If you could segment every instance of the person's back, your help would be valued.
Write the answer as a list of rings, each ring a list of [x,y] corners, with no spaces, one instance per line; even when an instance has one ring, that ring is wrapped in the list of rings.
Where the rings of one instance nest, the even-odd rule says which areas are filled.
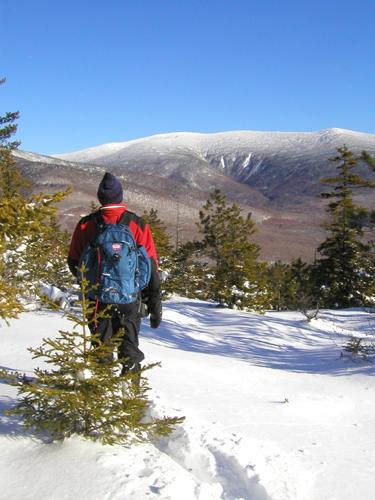
[[[160,282],[157,264],[157,256],[150,228],[141,218],[132,212],[128,211],[126,206],[123,202],[123,192],[121,184],[114,175],[106,172],[98,188],[98,198],[102,206],[99,210],[81,219],[77,225],[72,237],[68,259],[68,264],[72,273],[77,276],[78,271],[77,267],[81,257],[87,246],[94,241],[98,230],[98,219],[105,224],[113,224],[126,223],[130,230],[137,245],[144,247],[150,260],[151,266],[150,280],[147,286],[142,292],[142,296],[138,295],[133,302],[122,304],[111,304],[111,317],[99,320],[94,316],[91,320],[91,330],[99,335],[102,341],[109,343],[111,337],[123,328],[125,333],[122,338],[121,344],[119,348],[119,357],[124,360],[123,371],[140,369],[140,363],[144,358],[144,354],[140,351],[138,339],[141,321],[141,302],[145,303],[150,314],[150,326],[157,329],[161,321],[162,312],[160,292]],[[98,301],[95,310],[99,311],[108,305]]]

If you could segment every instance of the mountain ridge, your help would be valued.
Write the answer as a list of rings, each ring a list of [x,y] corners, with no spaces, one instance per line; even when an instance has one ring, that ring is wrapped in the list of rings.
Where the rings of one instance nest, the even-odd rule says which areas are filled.
[[[98,152],[113,148],[115,150],[119,150],[123,148],[153,140],[180,139],[203,139],[227,136],[232,136],[237,137],[242,135],[248,138],[265,137],[291,137],[296,136],[300,137],[315,136],[327,136],[350,135],[367,137],[371,140],[375,141],[375,134],[334,127],[316,131],[298,132],[274,131],[236,130],[210,133],[192,132],[175,132],[155,134],[126,141],[121,141],[105,143],[71,152],[51,154],[49,156],[63,159],[66,158],[76,158],[85,152],[90,153]],[[76,159],[73,161],[80,161]]]
[[[135,172],[179,180],[194,189],[207,183],[203,176],[204,170],[206,177],[214,176],[212,169],[240,183],[255,189],[276,205],[286,203],[285,194],[292,200],[292,204],[299,204],[301,192],[303,198],[316,195],[318,191],[319,178],[333,172],[333,166],[327,159],[336,154],[338,147],[345,145],[358,155],[364,149],[375,155],[375,135],[343,129],[334,128],[313,132],[292,132],[231,131],[211,134],[187,133],[175,133],[161,134],[125,142],[105,144],[76,152],[55,156],[59,159],[104,166],[118,174],[122,172]],[[302,186],[302,191],[297,186]]]
[[[335,165],[327,159],[337,154],[337,147],[345,145],[358,156],[364,149],[375,157],[375,135],[335,128],[312,132],[287,132],[233,131],[213,134],[179,133],[162,134],[119,143],[110,143],[69,154],[45,156],[30,152],[15,151],[14,155],[22,171],[34,182],[36,190],[56,190],[72,184],[75,192],[60,206],[60,216],[64,226],[71,230],[80,216],[88,211],[90,205],[96,198],[97,187],[104,172],[109,170],[120,178],[124,186],[125,198],[131,209],[141,214],[144,209],[156,208],[174,238],[177,232],[176,225],[180,221],[179,238],[185,240],[195,236],[199,210],[212,189],[219,188],[227,197],[229,202],[235,202],[245,211],[251,211],[259,229],[255,238],[262,248],[262,257],[268,260],[289,259],[298,256],[312,260],[316,246],[323,240],[324,232],[320,225],[325,216],[324,203],[317,195],[328,187],[321,184],[320,179],[335,174]],[[357,200],[362,204],[373,207],[373,193],[364,190]],[[358,170],[361,175],[374,178],[369,169],[362,164]]]

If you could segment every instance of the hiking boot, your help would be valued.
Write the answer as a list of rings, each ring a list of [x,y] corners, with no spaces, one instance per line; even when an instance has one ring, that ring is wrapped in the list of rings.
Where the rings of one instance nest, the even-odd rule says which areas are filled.
[[[120,376],[120,377],[124,377],[122,384],[123,395],[125,396],[126,392],[131,388],[135,389],[139,389],[140,386],[141,376],[140,377],[141,364],[137,362],[135,363],[129,363],[123,364],[122,370]],[[129,373],[132,374],[131,378],[125,378],[124,376]]]

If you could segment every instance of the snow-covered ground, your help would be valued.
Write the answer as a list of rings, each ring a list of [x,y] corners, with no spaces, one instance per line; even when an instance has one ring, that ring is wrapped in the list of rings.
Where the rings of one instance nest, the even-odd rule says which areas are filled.
[[[322,311],[319,318],[308,325],[300,313],[269,313],[264,316],[220,309],[211,304],[179,298],[166,302],[163,324],[158,330],[152,330],[144,323],[141,344],[149,362],[162,361],[162,368],[149,371],[155,413],[186,416],[185,422],[169,437],[128,449],[118,446],[111,447],[73,437],[61,443],[46,444],[34,435],[25,433],[18,419],[0,416],[0,498],[10,500],[33,499],[131,500],[158,499],[187,500],[191,499],[316,500],[369,500],[375,497],[375,404],[374,363],[341,355],[343,345],[351,334],[375,334],[375,315],[360,311]],[[67,327],[65,319],[57,313],[32,312],[0,329],[0,366],[29,373],[37,365],[25,348],[41,344],[42,337],[52,336],[60,329]],[[16,397],[15,388],[0,382],[0,410],[12,406]]]

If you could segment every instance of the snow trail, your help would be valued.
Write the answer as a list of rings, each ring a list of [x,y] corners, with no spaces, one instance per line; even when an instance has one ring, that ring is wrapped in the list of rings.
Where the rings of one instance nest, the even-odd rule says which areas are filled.
[[[188,430],[181,428],[176,430],[172,436],[155,442],[155,446],[161,451],[166,454],[187,471],[197,480],[196,498],[204,498],[211,489],[216,497],[225,500],[234,500],[240,498],[258,500],[271,500],[265,489],[260,483],[258,475],[254,473],[253,467],[249,464],[244,468],[238,461],[235,455],[235,450],[232,455],[227,453],[221,448],[225,441],[222,435],[220,439],[216,437],[216,445],[207,441],[207,431],[198,436],[192,427]]]

